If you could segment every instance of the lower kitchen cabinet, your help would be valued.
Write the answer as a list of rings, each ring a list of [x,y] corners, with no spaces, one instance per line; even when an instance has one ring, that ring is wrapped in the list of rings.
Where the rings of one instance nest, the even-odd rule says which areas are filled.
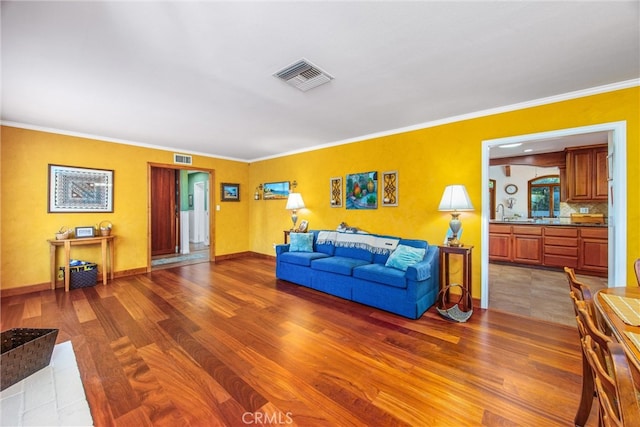
[[[577,267],[581,270],[585,270],[596,271],[602,273],[607,273],[608,269],[608,229],[595,228],[593,229],[583,229],[581,230],[579,266]]]
[[[606,227],[562,226],[550,226],[534,224],[527,225],[490,224],[489,233],[489,261],[508,262],[526,265],[535,265],[548,267],[561,268],[565,266],[573,268],[582,273],[606,276],[608,269],[608,231]]]
[[[542,249],[543,245],[542,234],[542,227],[514,226],[512,231],[513,239],[513,262],[540,265],[542,262]]]
[[[544,266],[550,266],[562,267],[566,266],[574,269],[578,267],[578,227],[545,227],[544,232],[545,236],[544,243]]]

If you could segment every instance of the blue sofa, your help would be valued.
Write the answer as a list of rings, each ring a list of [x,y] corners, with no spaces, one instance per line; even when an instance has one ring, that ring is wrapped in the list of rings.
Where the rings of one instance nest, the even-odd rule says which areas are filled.
[[[416,320],[434,303],[439,289],[438,248],[424,240],[403,239],[398,237],[357,233],[345,233],[327,230],[314,230],[308,233],[291,233],[289,244],[276,246],[276,278],[288,281],[340,297],[395,313]],[[407,252],[409,259],[405,259]]]

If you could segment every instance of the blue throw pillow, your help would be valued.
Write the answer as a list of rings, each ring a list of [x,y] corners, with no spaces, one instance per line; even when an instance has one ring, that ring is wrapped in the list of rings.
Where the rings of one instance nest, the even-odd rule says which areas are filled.
[[[291,241],[289,251],[292,252],[313,252],[313,233],[295,233],[291,232],[290,235],[290,239]]]
[[[422,261],[425,255],[426,251],[424,248],[416,248],[404,245],[398,245],[396,249],[391,254],[385,264],[385,266],[395,268],[404,271],[406,271],[408,267]]]

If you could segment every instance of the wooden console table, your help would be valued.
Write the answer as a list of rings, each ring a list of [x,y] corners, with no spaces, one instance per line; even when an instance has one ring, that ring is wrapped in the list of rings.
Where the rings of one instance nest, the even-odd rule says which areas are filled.
[[[451,254],[462,256],[462,269],[463,267],[462,287],[467,290],[471,299],[472,299],[472,257],[471,257],[473,246],[462,246],[458,247],[450,246],[439,246],[439,258],[440,278],[439,289],[441,290],[450,284],[450,277],[449,258]],[[467,311],[473,307],[468,306],[468,300],[464,299],[463,304],[464,310]],[[449,295],[446,296],[448,302]]]
[[[115,236],[111,235],[109,236],[100,236],[84,238],[80,238],[57,240],[53,239],[48,241],[50,245],[51,289],[55,289],[56,279],[56,249],[59,247],[64,247],[65,257],[65,262],[64,266],[65,270],[65,292],[69,292],[70,278],[70,270],[71,246],[90,245],[101,245],[102,263],[102,281],[105,286],[107,282],[108,271],[112,281],[114,277],[114,257],[115,253],[114,244],[114,240]],[[109,249],[109,263],[107,263],[107,249]]]

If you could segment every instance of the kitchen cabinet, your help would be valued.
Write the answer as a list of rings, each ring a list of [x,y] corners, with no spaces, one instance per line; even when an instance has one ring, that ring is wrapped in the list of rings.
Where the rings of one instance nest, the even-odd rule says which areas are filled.
[[[539,226],[514,226],[503,224],[490,224],[489,235],[489,260],[496,261],[514,262],[528,264],[542,264],[542,228]]]
[[[511,261],[511,225],[495,224],[489,224],[489,259],[493,261]]]
[[[605,228],[582,228],[580,231],[580,246],[579,269],[593,271],[603,273],[607,273],[608,261],[608,230]]]
[[[538,265],[542,263],[542,227],[520,226],[513,226],[512,230],[513,254],[512,260],[517,263],[532,264],[536,264]]]
[[[606,144],[585,148],[570,148],[566,150],[566,201],[571,202],[600,201],[606,201],[608,197],[608,173],[607,169],[608,165],[607,159],[608,149]]]
[[[578,267],[578,233],[579,229],[576,227],[545,227],[544,234],[544,265],[549,266],[562,267],[566,266],[574,269]]]
[[[606,276],[608,269],[608,229],[604,227],[574,226],[530,224],[524,225],[512,224],[489,224],[489,260],[493,262],[509,262],[517,264],[557,268],[570,267],[581,273],[602,276]]]

